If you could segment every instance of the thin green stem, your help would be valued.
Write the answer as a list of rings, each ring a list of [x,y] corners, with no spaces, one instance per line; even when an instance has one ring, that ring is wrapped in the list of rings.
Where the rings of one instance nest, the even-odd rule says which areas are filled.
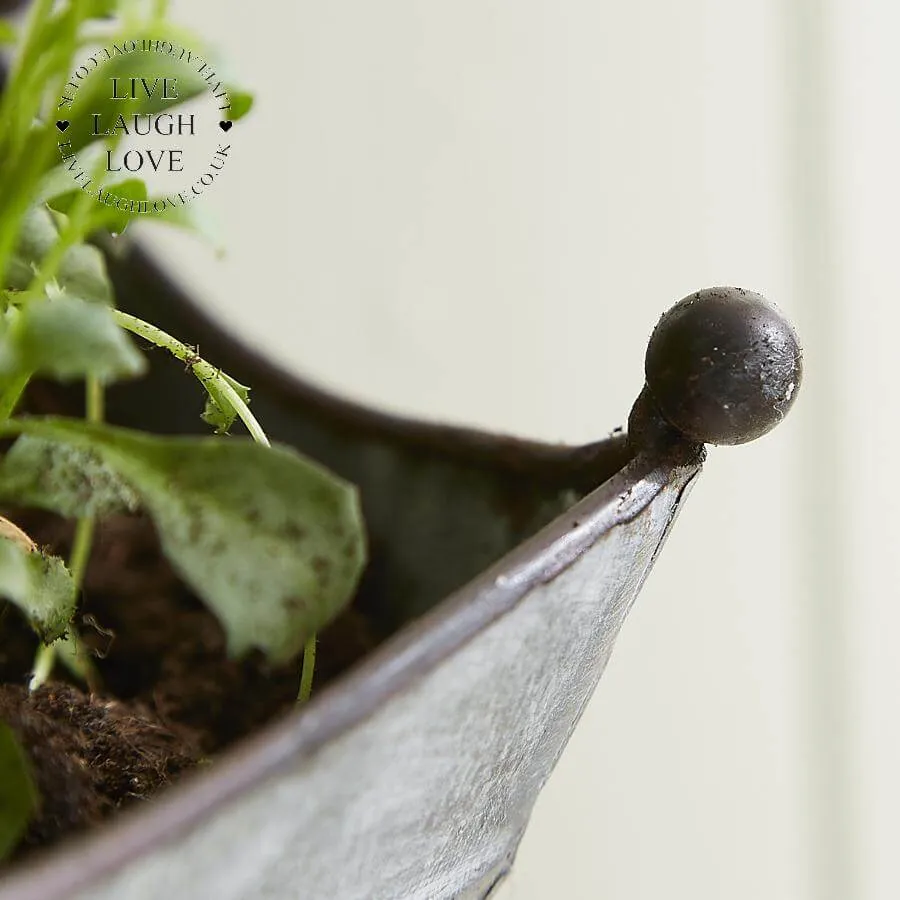
[[[217,389],[225,396],[247,428],[251,436],[256,442],[268,447],[270,443],[262,428],[246,404],[219,370],[198,356],[195,349],[183,343],[152,324],[119,310],[114,310],[113,315],[120,326],[155,345],[168,350],[173,356],[189,365],[197,378],[205,387],[211,383],[215,383]]]
[[[190,365],[197,378],[206,386],[214,381],[217,389],[223,394],[244,423],[254,440],[265,446],[271,446],[266,435],[246,404],[219,370],[198,356],[195,349],[187,345],[153,325],[124,312],[116,310],[114,315],[120,326],[154,344],[167,350],[178,359]],[[311,695],[315,667],[316,639],[315,634],[308,639],[304,649],[298,698],[301,703],[307,701]]]
[[[29,691],[35,691],[47,681],[52,673],[56,658],[55,642],[52,644],[45,644],[41,643],[38,648],[32,668],[32,674],[29,683]]]
[[[99,379],[93,376],[88,376],[86,383],[85,404],[86,402],[86,419],[90,422],[98,423],[103,421],[105,416],[105,392],[102,384]]]
[[[96,691],[100,684],[99,674],[85,649],[74,625],[70,623],[67,635],[49,645],[39,645],[28,690],[34,691],[46,682],[52,674],[54,663],[58,659],[87,684],[91,691]],[[95,531],[95,519],[91,516],[83,516],[77,520],[68,566],[76,591],[81,589],[89,560]],[[86,419],[91,422],[102,422],[104,414],[104,389],[97,378],[89,376],[85,386]]]
[[[247,406],[245,402],[228,381],[222,378],[220,370],[214,370],[219,389],[226,397],[247,428],[254,441],[269,448],[270,443],[262,428]],[[202,364],[198,363],[192,366],[199,380],[203,381],[204,377],[197,371],[197,367]]]
[[[298,703],[306,703],[310,698],[312,689],[315,665],[317,636],[314,635],[309,638],[304,647],[300,682],[298,694]]]
[[[86,516],[78,519],[76,525],[68,566],[69,570],[77,589],[81,587],[92,547],[94,534],[94,517]]]
[[[80,636],[70,623],[68,633],[52,645],[57,659],[65,665],[74,676],[86,684],[91,693],[98,693],[102,687],[102,680],[89,652],[85,647]]]

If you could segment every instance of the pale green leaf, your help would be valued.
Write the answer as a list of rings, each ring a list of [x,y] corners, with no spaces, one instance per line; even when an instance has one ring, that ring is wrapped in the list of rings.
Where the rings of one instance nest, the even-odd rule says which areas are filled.
[[[109,307],[61,294],[53,299],[34,299],[23,308],[0,336],[0,378],[33,372],[54,377],[62,381],[92,376],[104,383],[136,376],[144,372],[147,363],[124,330],[117,324]]]
[[[88,234],[99,229],[103,229],[115,235],[121,234],[138,214],[130,207],[130,203],[139,204],[148,200],[147,186],[141,179],[127,179],[120,182],[105,186],[98,196],[105,201],[99,200],[91,205],[85,230]],[[47,202],[51,209],[67,214],[75,200],[82,192],[76,189],[64,191],[50,198]]]
[[[48,509],[70,518],[85,516],[100,517],[119,512],[134,512],[140,507],[140,499],[131,487],[92,449],[47,440],[26,434],[19,437],[7,453],[5,462],[0,469],[0,496],[22,505]]]
[[[210,214],[208,208],[202,204],[190,203],[186,205],[170,205],[160,212],[156,212],[150,217],[146,217],[146,221],[152,224],[158,223],[164,226],[175,227],[199,237],[209,244],[218,256],[224,256],[224,235],[222,225],[218,218]]]
[[[22,291],[28,288],[38,268],[59,237],[58,213],[52,213],[46,206],[35,206],[30,209],[24,219],[17,246],[7,271],[5,288]],[[57,284],[71,295],[92,302],[110,304],[112,300],[112,291],[102,254],[94,246],[78,244],[69,249],[63,257],[56,278]]]
[[[14,731],[4,722],[0,721],[0,860],[6,858],[16,846],[23,835],[31,818],[38,806],[38,795],[28,759],[18,740]]]
[[[0,594],[19,608],[44,642],[48,643],[62,636],[74,613],[77,593],[70,574],[61,559],[38,551],[29,551],[9,538],[0,538]]]
[[[12,421],[6,427],[65,446],[92,450],[130,485],[154,520],[165,553],[178,571],[220,619],[226,631],[230,651],[236,655],[258,646],[277,662],[291,657],[351,599],[364,563],[365,542],[356,489],[285,446],[267,448],[244,439],[162,437],[71,420],[49,418]],[[14,476],[15,460],[6,459],[0,469],[0,483]]]

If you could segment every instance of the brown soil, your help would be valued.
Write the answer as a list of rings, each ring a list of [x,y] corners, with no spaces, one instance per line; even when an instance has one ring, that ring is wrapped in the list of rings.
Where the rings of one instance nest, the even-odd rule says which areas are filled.
[[[89,698],[69,685],[52,684],[31,695],[23,687],[0,685],[0,717],[14,729],[29,755],[41,804],[39,815],[31,823],[20,851],[53,842],[71,831],[93,825],[125,802],[146,798],[185,769],[197,764],[196,753],[147,711],[140,712],[116,701]]]
[[[99,524],[76,622],[102,679],[100,690],[89,696],[80,685],[65,683],[66,671],[57,665],[56,681],[30,696],[25,690],[37,642],[18,614],[8,607],[0,611],[0,683],[0,717],[15,730],[30,758],[43,803],[16,855],[20,857],[73,831],[90,827],[118,808],[144,800],[185,772],[294,705],[300,675],[297,662],[272,668],[257,654],[236,662],[226,656],[224,635],[217,621],[183,585],[161,555],[153,527],[147,518],[120,516]],[[321,687],[371,650],[379,639],[362,615],[352,607],[320,635],[315,687]],[[5,511],[41,545],[66,558],[72,533],[71,524],[46,513]]]

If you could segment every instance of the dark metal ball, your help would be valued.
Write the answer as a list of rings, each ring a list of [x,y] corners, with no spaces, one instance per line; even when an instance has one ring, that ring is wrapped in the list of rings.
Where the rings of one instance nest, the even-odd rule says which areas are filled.
[[[682,300],[660,318],[648,345],[645,367],[647,386],[663,417],[689,439],[714,444],[740,444],[762,436],[780,422],[794,402],[802,375],[802,353],[795,330],[779,311],[760,294],[734,287],[717,287],[700,290]]]

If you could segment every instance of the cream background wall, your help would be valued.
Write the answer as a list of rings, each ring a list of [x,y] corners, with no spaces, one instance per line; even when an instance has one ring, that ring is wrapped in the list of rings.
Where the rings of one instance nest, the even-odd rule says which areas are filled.
[[[896,420],[896,218],[898,142],[896,36],[900,10],[885,0],[700,0],[599,3],[582,0],[379,0],[224,5],[210,0],[175,0],[175,15],[219,44],[239,78],[257,91],[257,109],[233,131],[236,153],[203,207],[229,249],[226,258],[148,227],[145,237],[243,340],[267,348],[283,366],[362,400],[406,413],[555,441],[585,442],[623,423],[642,381],[642,353],[655,320],[671,302],[699,287],[730,282],[762,291],[792,315],[806,344],[806,383],[788,424],[755,445],[712,450],[708,467],[622,635],[600,688],[538,805],[512,876],[499,894],[504,900],[705,898],[810,900],[894,897],[900,884],[894,860],[900,731],[893,687],[897,682],[897,589],[884,564],[898,544],[898,489],[890,477]]]

